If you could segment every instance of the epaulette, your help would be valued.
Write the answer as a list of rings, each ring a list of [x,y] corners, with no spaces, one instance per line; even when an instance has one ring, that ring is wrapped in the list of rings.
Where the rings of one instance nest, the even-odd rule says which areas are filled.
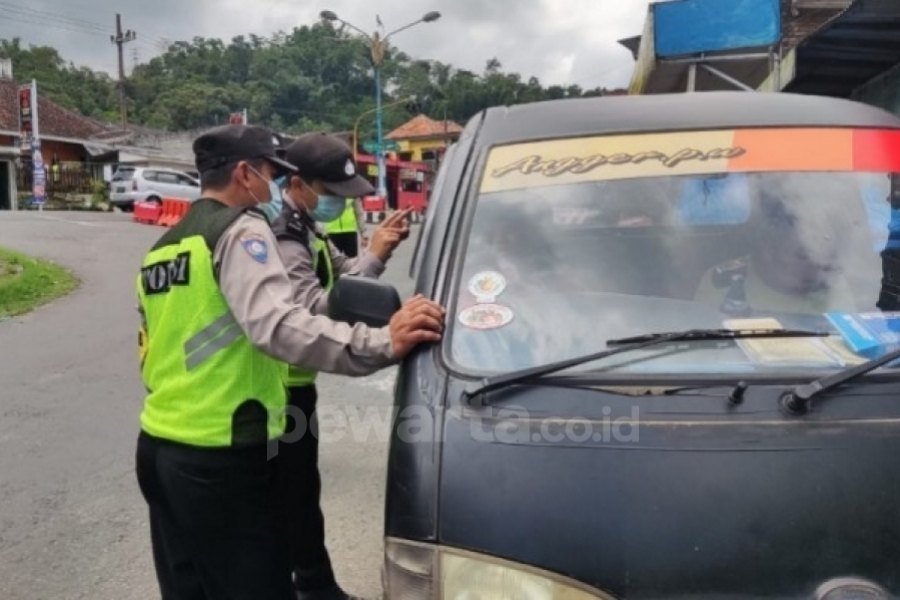
[[[285,210],[272,225],[273,231],[277,239],[288,239],[296,241],[306,246],[309,246],[309,234],[311,225],[304,216],[302,212],[295,210]]]

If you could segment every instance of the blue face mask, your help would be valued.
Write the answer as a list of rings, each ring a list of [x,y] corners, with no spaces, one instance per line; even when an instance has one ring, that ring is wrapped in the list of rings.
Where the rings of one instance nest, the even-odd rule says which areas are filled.
[[[283,181],[283,177],[278,180],[267,180],[257,171],[251,167],[251,170],[262,179],[267,182],[269,190],[269,197],[268,201],[263,201],[258,198],[254,197],[257,202],[257,207],[266,217],[269,223],[273,223],[283,210],[283,199],[280,187],[277,181]]]
[[[310,211],[310,215],[315,221],[325,223],[333,221],[340,217],[345,209],[345,199],[339,196],[327,195],[318,195],[318,202],[315,210]]]
[[[269,182],[269,191],[271,199],[268,203],[260,204],[257,208],[264,213],[269,223],[273,223],[281,213],[283,209],[283,198],[280,188],[273,182]]]

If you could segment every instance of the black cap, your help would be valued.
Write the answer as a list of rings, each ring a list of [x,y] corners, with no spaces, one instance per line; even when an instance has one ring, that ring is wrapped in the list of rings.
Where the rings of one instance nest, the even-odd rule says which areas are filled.
[[[235,125],[226,125],[208,131],[198,137],[193,144],[196,167],[200,173],[237,161],[263,158],[275,165],[280,172],[288,171],[295,172],[296,168],[282,158],[284,153],[279,136],[265,128],[257,126]]]
[[[307,179],[319,179],[330,192],[339,196],[356,198],[373,194],[375,190],[368,180],[357,174],[356,167],[350,147],[337,137],[324,133],[308,133],[300,136],[287,147],[286,160],[296,167],[298,174]]]

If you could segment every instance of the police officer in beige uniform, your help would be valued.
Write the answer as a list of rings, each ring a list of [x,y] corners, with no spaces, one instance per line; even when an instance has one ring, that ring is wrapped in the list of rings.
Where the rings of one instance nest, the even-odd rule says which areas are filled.
[[[272,179],[295,168],[278,158],[272,134],[263,128],[231,125],[205,133],[194,142],[197,168],[201,175],[202,195],[182,221],[163,235],[146,256],[137,283],[141,315],[141,371],[147,394],[142,413],[136,461],[137,478],[149,508],[154,559],[161,592],[164,599],[288,600],[294,598],[290,560],[276,478],[279,461],[268,452],[284,433],[286,400],[283,378],[285,364],[350,375],[365,375],[399,360],[420,343],[440,340],[444,309],[420,296],[408,301],[384,329],[347,325],[314,315],[293,301],[293,291],[267,220],[252,208],[265,205],[278,191]]]
[[[285,159],[297,168],[297,173],[286,175],[284,186],[284,209],[272,223],[281,256],[293,285],[294,301],[309,308],[313,314],[326,314],[328,305],[328,295],[335,280],[342,275],[381,276],[394,249],[409,234],[404,213],[395,213],[377,228],[367,250],[357,258],[347,258],[332,242],[321,224],[330,222],[345,210],[346,198],[355,198],[374,192],[369,182],[357,175],[351,149],[337,137],[321,133],[309,133],[299,137],[287,147]],[[293,552],[295,584],[299,600],[342,600],[350,598],[337,584],[325,544],[324,520],[320,505],[321,481],[318,469],[318,441],[315,434],[317,393],[314,370],[291,368],[287,380],[290,405],[302,413],[304,422],[309,424],[306,434],[283,445],[279,452],[289,535]]]

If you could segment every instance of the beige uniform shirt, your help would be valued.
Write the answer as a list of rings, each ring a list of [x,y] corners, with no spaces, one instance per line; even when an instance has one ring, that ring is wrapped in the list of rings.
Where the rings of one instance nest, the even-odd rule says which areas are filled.
[[[310,231],[308,246],[292,239],[278,239],[279,252],[293,286],[293,299],[295,303],[306,307],[314,314],[327,314],[328,302],[328,291],[323,288],[314,268],[313,259],[314,250],[311,245],[316,236]],[[381,277],[385,269],[384,263],[370,251],[365,251],[356,258],[350,258],[341,253],[330,241],[328,245],[335,277],[342,275],[352,275],[373,278]]]
[[[367,375],[394,362],[388,328],[374,329],[361,324],[353,326],[314,315],[294,301],[294,292],[278,250],[277,242],[268,224],[263,217],[248,212],[238,218],[218,241],[214,253],[220,288],[235,318],[251,342],[257,347],[271,356],[290,364],[319,371],[353,375]]]

